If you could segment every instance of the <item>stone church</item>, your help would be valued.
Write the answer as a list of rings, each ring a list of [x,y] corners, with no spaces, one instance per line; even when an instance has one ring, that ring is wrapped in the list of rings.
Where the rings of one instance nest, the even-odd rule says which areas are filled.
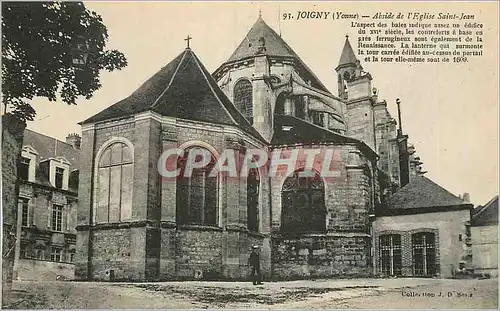
[[[438,232],[447,228],[435,228],[431,220],[415,226],[407,233],[402,227],[392,231],[390,221],[377,226],[378,217],[396,214],[432,213],[436,201],[417,202],[415,206],[388,205],[393,194],[413,184],[410,180],[417,179],[425,191],[445,192],[448,202],[440,211],[468,211],[472,206],[437,185],[430,187],[420,168],[421,161],[407,145],[408,138],[388,112],[386,102],[378,98],[370,73],[364,71],[347,38],[337,67],[332,63],[332,74],[338,77],[338,93],[329,91],[289,45],[259,17],[241,43],[228,59],[211,75],[189,46],[129,96],[82,122],[75,274],[77,278],[99,280],[246,279],[249,273],[248,256],[253,245],[260,245],[262,273],[266,279],[286,279],[386,275],[414,275],[431,276],[439,274],[439,256],[431,255],[430,244],[439,248]],[[246,177],[231,178],[223,174],[211,176],[206,172],[227,148],[240,155],[250,148],[270,152],[279,150],[286,154],[298,149],[335,150],[339,175],[335,178],[322,178],[316,169],[307,178],[301,175],[306,163],[299,161],[292,172],[270,177],[266,166],[252,169]],[[173,179],[161,178],[157,165],[162,152],[171,148],[204,149],[212,157],[206,167],[194,169],[192,176]],[[467,232],[461,218],[457,217],[457,230]],[[179,156],[178,166],[186,161],[185,156]],[[449,261],[458,263],[459,252]]]

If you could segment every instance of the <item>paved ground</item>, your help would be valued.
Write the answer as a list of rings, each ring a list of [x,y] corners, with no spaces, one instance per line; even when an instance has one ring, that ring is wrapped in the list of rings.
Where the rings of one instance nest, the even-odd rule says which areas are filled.
[[[240,282],[172,282],[150,283],[102,283],[80,282],[15,282],[13,286],[15,294],[4,301],[4,307],[21,309],[42,308],[46,309],[109,308],[212,308],[292,309],[297,308],[362,308],[378,309],[389,308],[417,309],[448,308],[483,308],[498,309],[498,279],[480,280],[410,279],[353,279],[351,280],[332,280],[272,282],[259,286]]]

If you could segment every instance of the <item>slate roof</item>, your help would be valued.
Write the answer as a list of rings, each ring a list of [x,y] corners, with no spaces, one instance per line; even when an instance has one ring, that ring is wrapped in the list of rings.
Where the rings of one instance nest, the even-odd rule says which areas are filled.
[[[328,90],[316,76],[286,42],[269,26],[265,22],[260,16],[240,44],[226,62],[220,66],[218,70],[227,64],[245,59],[254,57],[258,53],[259,41],[262,36],[265,39],[266,55],[273,57],[279,57],[292,58],[297,61],[300,66],[303,67],[306,78],[310,80],[312,86],[326,92],[330,93]]]
[[[357,60],[356,56],[350,43],[350,42],[347,35],[346,38],[345,43],[344,45],[339,62],[339,67],[344,65],[351,64],[356,64]]]
[[[25,129],[24,133],[23,142],[23,147],[28,145],[34,148],[38,153],[37,159],[38,163],[49,158],[63,157],[70,162],[70,170],[79,170],[79,150],[74,149],[73,146],[63,141],[58,140],[54,138],[34,131],[29,129]]]
[[[476,208],[473,212],[471,224],[474,226],[498,225],[498,195],[491,200],[484,206]]]
[[[465,205],[470,205],[431,180],[423,176],[417,176],[388,199],[387,206],[390,209],[404,209],[427,208],[432,208]]]
[[[340,144],[345,143],[355,144],[359,146],[361,150],[365,151],[372,157],[377,157],[376,153],[362,141],[333,132],[296,117],[288,115],[274,115],[274,134],[270,144],[277,145],[303,143],[336,143]],[[292,128],[289,130],[283,130],[287,126]]]
[[[184,119],[237,126],[246,132],[263,141],[262,137],[240,113],[220,89],[215,81],[191,49],[187,48],[179,55],[149,79],[128,97],[111,106],[82,122],[82,124],[103,121],[113,118],[129,116],[146,111],[153,111],[161,115],[175,117]]]
[[[50,158],[63,157],[70,162],[69,168],[71,173],[72,172],[80,168],[79,157],[80,151],[73,148],[73,146],[67,143],[25,128],[23,139],[23,146],[30,146],[35,149],[38,154],[37,158],[35,178],[36,183],[52,187],[49,181],[49,177],[45,171],[40,168],[40,163]],[[70,184],[70,190],[77,192],[76,186],[72,188]]]

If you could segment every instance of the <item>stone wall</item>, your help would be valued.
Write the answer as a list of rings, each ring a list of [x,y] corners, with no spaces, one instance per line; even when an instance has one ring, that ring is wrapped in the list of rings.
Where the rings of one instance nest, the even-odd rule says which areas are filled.
[[[128,227],[123,229],[95,230],[92,236],[92,243],[93,247],[91,263],[92,267],[92,279],[103,280],[109,279],[110,270],[114,270],[114,275],[116,279],[132,279],[135,274],[136,265],[131,257],[131,231]]]
[[[493,276],[498,276],[498,226],[475,226],[471,227],[471,233],[472,253],[473,265],[475,273],[487,273]]]
[[[23,138],[23,134],[26,124],[18,120],[13,116],[9,114],[2,115],[2,213],[3,220],[2,259],[2,296],[10,291],[12,282],[15,251],[16,230],[17,216],[17,199],[19,191],[19,185],[17,181],[17,167],[21,152]]]
[[[343,277],[365,277],[371,275],[370,256],[370,238],[368,235],[346,234],[335,234],[331,234],[319,235],[292,239],[288,238],[273,238],[273,253],[272,257],[273,271],[273,278],[286,280],[295,279],[314,278]]]
[[[206,230],[208,231],[199,231],[193,228],[195,230],[187,230],[177,231],[176,256],[177,277],[181,279],[220,279],[222,276],[222,233],[219,231]]]

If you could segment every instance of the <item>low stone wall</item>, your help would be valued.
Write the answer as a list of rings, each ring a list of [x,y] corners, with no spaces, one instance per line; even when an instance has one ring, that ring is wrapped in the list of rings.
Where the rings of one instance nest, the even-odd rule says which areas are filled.
[[[74,280],[74,264],[39,260],[31,259],[19,259],[17,273],[17,279],[20,280],[48,281],[65,280]]]

